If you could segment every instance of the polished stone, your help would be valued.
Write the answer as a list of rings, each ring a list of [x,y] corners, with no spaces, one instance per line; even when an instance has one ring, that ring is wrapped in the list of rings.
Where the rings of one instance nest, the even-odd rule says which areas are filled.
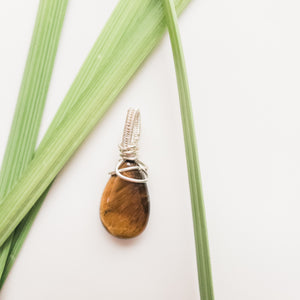
[[[100,217],[103,224],[109,233],[119,238],[133,238],[140,234],[145,228],[147,224],[149,216],[149,198],[147,184],[145,183],[134,183],[121,179],[116,175],[112,175],[106,186],[102,196],[100,208]],[[139,170],[132,170],[121,173],[124,175],[133,178],[144,179],[144,174]],[[136,165],[136,163],[131,161],[125,161],[120,168],[130,167]]]

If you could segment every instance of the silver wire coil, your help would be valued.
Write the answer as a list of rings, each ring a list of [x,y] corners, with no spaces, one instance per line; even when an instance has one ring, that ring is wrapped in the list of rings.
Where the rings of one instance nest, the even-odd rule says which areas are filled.
[[[127,113],[127,115],[123,133],[123,136],[121,144],[119,145],[120,155],[124,160],[137,160],[138,144],[140,136],[141,128],[140,113],[138,109],[136,109],[130,108]]]
[[[138,149],[138,143],[140,138],[141,126],[140,111],[137,109],[130,108],[127,113],[127,115],[124,128],[122,141],[119,145],[120,154],[121,158],[120,162],[116,166],[115,170],[109,174],[115,174],[124,180],[135,183],[144,183],[148,181],[148,170],[147,166],[140,161],[137,157]],[[127,171],[131,171],[133,170],[137,170],[141,171],[144,175],[144,179],[133,178],[123,175],[122,173]],[[121,165],[127,160],[129,161],[133,161],[138,165],[119,169]]]

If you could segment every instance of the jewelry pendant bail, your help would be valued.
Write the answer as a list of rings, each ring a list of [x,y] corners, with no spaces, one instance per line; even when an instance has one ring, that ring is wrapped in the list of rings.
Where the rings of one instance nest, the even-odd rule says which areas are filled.
[[[137,109],[130,108],[127,113],[127,115],[124,128],[122,141],[119,145],[121,160],[117,165],[114,172],[117,176],[127,181],[137,183],[146,183],[148,180],[148,170],[147,166],[140,161],[137,157],[139,138],[140,140],[141,124],[140,111]],[[143,179],[129,177],[121,173],[127,172],[125,171],[138,170],[144,174]],[[134,161],[137,165],[129,167],[120,169],[121,165],[126,161]]]

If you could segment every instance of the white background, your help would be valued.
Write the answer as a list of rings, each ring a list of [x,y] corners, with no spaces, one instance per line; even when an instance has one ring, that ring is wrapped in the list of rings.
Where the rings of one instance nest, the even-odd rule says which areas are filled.
[[[269,300],[299,300],[300,258],[300,217],[300,144],[299,140],[300,126],[300,82],[299,1],[255,0],[250,1],[232,0],[194,0],[179,20],[187,63],[194,111],[203,181],[216,300]],[[176,83],[169,41],[167,35],[84,144],[57,178],[38,216],[0,296],[1,300],[100,299],[190,300],[199,299],[190,202]],[[99,221],[98,212],[100,198],[108,177],[107,173],[116,165],[119,145],[127,107],[140,107],[142,115],[141,159],[150,166],[151,217],[147,230],[137,239],[126,241],[118,240],[108,235]],[[41,130],[40,140],[77,72],[118,0],[72,0],[69,4],[60,43]],[[0,156],[3,156],[30,41],[39,0],[0,1]]]

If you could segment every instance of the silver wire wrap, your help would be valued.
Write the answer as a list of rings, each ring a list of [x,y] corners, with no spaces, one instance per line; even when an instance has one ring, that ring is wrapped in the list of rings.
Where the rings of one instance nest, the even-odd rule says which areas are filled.
[[[139,137],[140,139],[141,126],[140,113],[138,109],[130,108],[127,113],[126,121],[125,123],[122,141],[119,146],[120,153],[121,159],[117,165],[115,170],[109,174],[115,174],[124,180],[135,183],[143,183],[147,182],[148,178],[147,166],[142,163],[137,157],[138,147]],[[132,170],[140,170],[144,175],[144,179],[131,178],[124,175],[121,173]],[[133,161],[138,165],[120,169],[120,166],[127,160]]]

